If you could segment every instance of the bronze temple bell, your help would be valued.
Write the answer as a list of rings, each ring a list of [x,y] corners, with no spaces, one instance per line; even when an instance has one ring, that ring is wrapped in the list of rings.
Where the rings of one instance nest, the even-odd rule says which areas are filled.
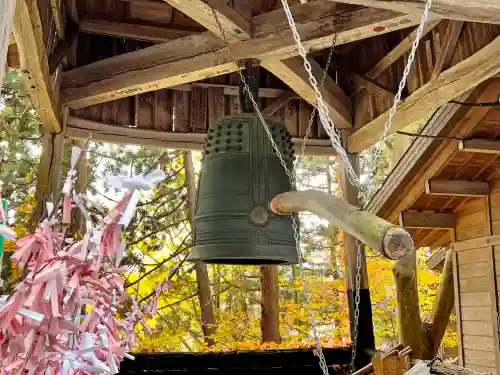
[[[292,190],[289,179],[257,114],[253,113],[253,108],[248,96],[240,95],[245,113],[223,119],[211,125],[205,143],[193,224],[193,248],[188,260],[193,261],[202,261],[208,263],[256,265],[265,264],[297,264],[298,260],[291,217],[285,216],[277,216],[269,210],[269,201],[278,194]],[[284,125],[278,122],[266,119],[267,124],[289,170],[293,170],[294,153],[291,136]],[[248,76],[249,83],[253,84],[253,92],[257,94],[256,83]]]

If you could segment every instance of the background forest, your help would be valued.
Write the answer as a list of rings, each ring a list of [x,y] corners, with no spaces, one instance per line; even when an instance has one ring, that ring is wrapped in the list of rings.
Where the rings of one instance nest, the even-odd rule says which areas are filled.
[[[155,287],[167,279],[171,288],[160,295],[158,313],[151,322],[152,331],[150,335],[139,325],[137,329],[141,351],[197,351],[311,346],[308,312],[314,311],[324,346],[336,346],[348,344],[350,336],[344,275],[344,259],[341,231],[312,216],[301,216],[302,247],[306,261],[303,277],[307,278],[311,295],[310,304],[306,306],[298,267],[198,265],[186,262],[191,243],[190,216],[200,155],[171,150],[161,161],[167,177],[148,195],[143,197],[136,216],[126,232],[127,254],[124,262],[129,268],[126,274],[126,289],[140,302],[146,302],[156,294]],[[42,142],[38,120],[22,86],[20,71],[10,69],[5,78],[0,103],[0,180],[4,182],[1,194],[9,203],[9,224],[22,236],[31,226],[35,203],[38,164]],[[83,164],[88,173],[81,173],[78,184],[93,203],[92,216],[96,217],[119,198],[119,192],[104,187],[103,175],[135,175],[145,171],[164,150],[114,145],[93,142]],[[395,307],[395,290],[390,261],[369,251],[367,261],[377,346],[382,349],[395,343],[397,335]],[[336,158],[320,157],[304,157],[297,171],[299,188],[322,189],[332,194],[341,195]],[[421,312],[430,314],[441,275],[428,269],[425,262],[431,252],[428,248],[418,252],[418,272]],[[17,277],[9,258],[15,244],[7,243],[2,272],[5,281],[2,293],[9,293]],[[279,320],[261,314],[261,302],[264,297],[279,301]],[[380,183],[391,164],[389,143],[375,171],[375,181]],[[456,346],[455,333],[449,328],[441,346],[449,349]],[[273,280],[276,272],[278,281],[276,285],[261,291],[262,281]],[[63,167],[68,168],[68,140]],[[275,328],[279,323],[279,334]]]

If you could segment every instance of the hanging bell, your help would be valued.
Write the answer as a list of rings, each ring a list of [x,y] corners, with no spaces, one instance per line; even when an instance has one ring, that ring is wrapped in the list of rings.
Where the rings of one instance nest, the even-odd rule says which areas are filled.
[[[208,132],[204,148],[201,172],[193,221],[193,248],[188,260],[193,261],[200,260],[207,263],[257,265],[262,264],[294,264],[299,263],[291,217],[285,216],[277,216],[269,210],[269,201],[280,193],[290,191],[292,187],[289,179],[258,116],[252,113],[247,113],[224,119],[212,125]],[[269,120],[267,124],[289,171],[293,170],[294,151],[292,147],[291,137],[283,124]]]

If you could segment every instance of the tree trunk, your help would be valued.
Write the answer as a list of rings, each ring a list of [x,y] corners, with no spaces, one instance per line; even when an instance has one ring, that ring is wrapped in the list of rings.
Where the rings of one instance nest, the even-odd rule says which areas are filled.
[[[88,161],[85,155],[80,162],[78,166],[78,170],[77,177],[75,184],[75,190],[76,194],[81,194],[85,196],[87,192],[88,178]],[[79,208],[74,208],[74,219],[72,224],[71,233],[79,233],[79,238],[83,238],[83,235],[86,231],[86,221],[84,217]],[[86,140],[78,140],[75,145],[83,150],[85,147]]]
[[[280,343],[279,322],[279,310],[278,279],[277,267],[274,265],[265,265],[261,267],[261,320],[262,342],[273,342]]]
[[[201,323],[205,341],[208,346],[212,346],[215,343],[212,336],[216,331],[216,324],[214,316],[213,306],[211,296],[209,276],[206,264],[202,262],[197,262],[195,265],[195,269],[197,281],[198,295],[200,304],[201,318]],[[186,150],[183,155],[184,157],[185,179],[188,191],[188,210],[189,220],[191,223],[194,215],[195,206],[196,192],[195,177],[191,152]]]

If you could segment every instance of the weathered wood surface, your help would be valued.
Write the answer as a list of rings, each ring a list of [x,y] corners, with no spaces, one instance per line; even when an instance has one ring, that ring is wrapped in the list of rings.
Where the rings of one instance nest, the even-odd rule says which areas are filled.
[[[239,68],[234,64],[232,54],[220,39],[210,33],[198,34],[107,59],[68,71],[63,76],[61,97],[63,102],[75,108],[128,96],[139,93],[177,85],[231,72]],[[285,58],[298,54],[295,41],[289,28],[279,29],[273,21],[281,11],[274,11],[254,18],[255,37],[250,40],[234,43],[231,48],[236,59],[253,58],[264,60]],[[418,15],[404,15],[386,10],[364,8],[348,12],[340,21],[340,29],[337,39],[338,45],[412,26],[418,22]],[[305,49],[312,51],[329,47],[333,35],[338,29],[332,20],[336,18],[336,10],[332,9],[330,13],[326,12],[321,19],[304,19],[298,26]]]
[[[48,61],[41,20],[38,9],[36,0],[18,0],[13,21],[13,30],[20,55],[21,69],[25,72],[26,86],[39,117],[45,130],[55,132],[60,132],[62,121],[61,110],[55,98],[52,85],[52,80],[49,73]]]
[[[389,133],[393,134],[397,131],[427,115],[432,111],[470,89],[500,72],[500,61],[497,56],[500,45],[500,36],[476,53],[441,73],[436,79],[429,82],[413,93],[402,102],[392,122],[392,126]],[[386,112],[351,135],[348,140],[348,151],[353,152],[360,152],[375,143],[379,138],[389,114]]]
[[[318,190],[309,190],[301,192],[289,192],[278,195],[270,203],[271,210],[277,214],[284,215],[292,213],[306,211],[311,212],[327,220],[334,225],[357,238],[368,246],[391,259],[401,259],[414,251],[411,235],[403,229],[392,224],[368,212],[349,204],[342,199]]]
[[[443,18],[477,22],[494,23],[500,23],[500,4],[495,0],[436,0],[432,2],[431,14],[432,13]],[[361,5],[377,8],[387,9],[410,13],[415,12],[422,12],[426,2],[425,0],[393,0],[389,1],[385,0],[334,0],[343,3]]]

